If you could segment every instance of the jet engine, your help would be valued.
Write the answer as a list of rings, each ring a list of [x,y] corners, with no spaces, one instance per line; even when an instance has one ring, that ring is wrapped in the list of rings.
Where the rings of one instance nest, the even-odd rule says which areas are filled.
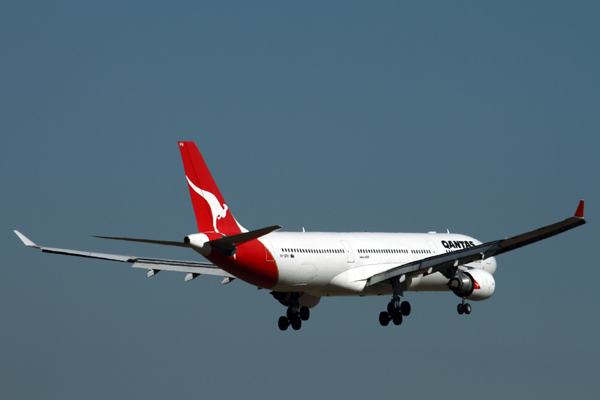
[[[447,285],[458,297],[465,298],[476,301],[488,299],[492,296],[495,290],[495,281],[492,275],[486,271],[479,269],[471,269],[467,271],[458,271],[456,275],[452,278],[450,280]]]

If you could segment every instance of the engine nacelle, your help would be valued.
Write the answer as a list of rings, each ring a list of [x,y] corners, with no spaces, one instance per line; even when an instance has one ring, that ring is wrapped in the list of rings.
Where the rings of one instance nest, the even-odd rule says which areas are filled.
[[[467,271],[458,271],[457,273],[448,283],[449,288],[459,297],[475,301],[484,300],[490,298],[493,294],[495,290],[495,281],[492,275],[486,271],[479,269],[471,269]]]
[[[193,234],[189,235],[184,238],[184,243],[189,244],[193,249],[199,253],[204,256],[209,255],[211,251],[211,247],[208,241],[210,240],[206,234],[200,233],[196,233],[198,234]]]

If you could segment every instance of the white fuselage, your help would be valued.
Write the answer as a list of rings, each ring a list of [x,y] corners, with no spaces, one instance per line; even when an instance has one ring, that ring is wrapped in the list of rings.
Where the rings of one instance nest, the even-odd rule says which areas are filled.
[[[415,233],[341,233],[319,232],[275,232],[259,239],[273,255],[279,274],[278,282],[273,291],[299,291],[317,296],[372,295],[393,294],[391,285],[384,283],[366,287],[366,279],[376,274],[413,261],[481,244],[481,242],[471,237],[459,234]],[[410,278],[407,286],[409,291],[446,291],[448,280],[440,272],[429,275]],[[493,275],[497,267],[494,257],[465,265],[466,268],[482,269]]]

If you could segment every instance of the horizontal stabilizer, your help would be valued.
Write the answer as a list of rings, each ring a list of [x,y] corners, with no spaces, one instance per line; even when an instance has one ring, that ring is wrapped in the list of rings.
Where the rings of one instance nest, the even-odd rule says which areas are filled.
[[[155,244],[171,246],[184,247],[190,247],[189,244],[182,242],[170,241],[158,240],[144,239],[128,238],[118,237],[96,236],[94,235],[93,237],[105,239],[136,242]]]
[[[230,236],[226,236],[208,242],[218,248],[229,247],[241,244],[263,236],[277,230],[281,229],[282,227],[277,225]],[[173,246],[190,248],[190,244],[183,242],[159,240],[130,238],[102,236],[93,236],[93,237],[105,239],[135,242]],[[32,242],[23,235],[16,231],[15,231],[24,242],[27,245],[31,247],[36,247]]]
[[[209,243],[218,247],[225,247],[239,245],[258,238],[277,230],[282,229],[282,227],[278,225],[267,227],[243,233],[230,236],[225,236],[221,238],[210,241]]]

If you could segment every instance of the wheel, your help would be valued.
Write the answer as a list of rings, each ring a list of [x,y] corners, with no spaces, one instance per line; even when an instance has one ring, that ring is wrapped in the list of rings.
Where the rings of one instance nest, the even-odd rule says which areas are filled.
[[[298,330],[301,328],[302,322],[300,318],[296,315],[292,320],[291,318],[291,325],[294,330]]]
[[[469,314],[470,314],[472,310],[471,305],[467,303],[466,305],[465,303],[464,309],[464,313],[468,315]]]
[[[291,322],[296,314],[295,310],[291,307],[289,307],[286,312],[286,316]]]
[[[395,316],[399,316],[401,320],[402,318],[402,314],[400,309],[398,308],[394,308],[392,313],[390,315],[393,319]]]
[[[462,315],[464,312],[463,304],[458,304],[457,308],[458,314]]]
[[[382,326],[386,326],[389,324],[390,320],[391,319],[389,314],[387,312],[383,311],[382,311],[379,316],[379,321]]]
[[[306,321],[309,319],[310,315],[310,311],[308,307],[304,306],[300,308],[300,316],[301,320]]]
[[[280,330],[283,331],[287,330],[287,329],[289,325],[289,321],[286,316],[282,316],[279,318],[278,325]]]
[[[410,315],[411,309],[410,303],[407,301],[403,301],[400,306],[400,310],[403,316],[407,316]]]
[[[397,326],[401,324],[403,320],[402,314],[399,312],[398,312],[393,315],[392,316],[392,320],[394,324],[395,325]]]
[[[394,302],[389,302],[387,306],[387,311],[389,315],[393,315],[394,314],[396,309],[393,303]]]

